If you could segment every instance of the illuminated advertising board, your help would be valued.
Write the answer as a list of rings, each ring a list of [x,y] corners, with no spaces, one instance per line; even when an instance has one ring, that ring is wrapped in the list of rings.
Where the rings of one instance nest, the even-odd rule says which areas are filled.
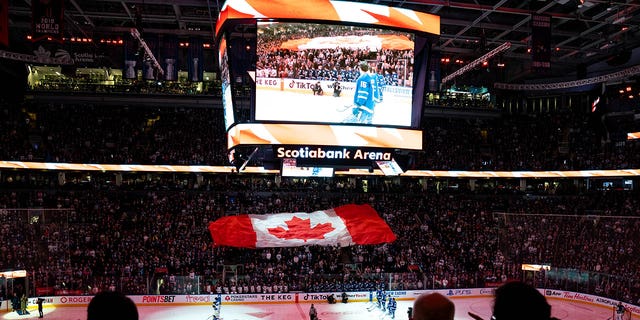
[[[297,159],[287,158],[282,160],[281,176],[286,177],[332,177],[334,174],[334,169],[329,167],[319,167],[297,166]]]
[[[418,150],[422,149],[422,131],[400,128],[382,128],[369,126],[314,124],[250,123],[239,123],[228,130],[228,150],[240,145],[312,145],[335,146],[353,146]]]
[[[344,167],[370,167],[376,161],[392,161],[394,157],[394,153],[391,149],[383,148],[347,147],[343,146],[311,146],[289,145],[277,145],[273,147],[274,157],[278,159],[293,159],[297,160],[297,165],[304,166],[321,166]]]

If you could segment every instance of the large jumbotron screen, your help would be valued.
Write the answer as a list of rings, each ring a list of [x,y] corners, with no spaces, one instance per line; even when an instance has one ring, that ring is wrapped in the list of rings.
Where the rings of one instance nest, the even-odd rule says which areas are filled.
[[[341,25],[302,23],[276,23],[264,22],[257,25],[257,47],[255,121],[338,123],[412,127],[412,92],[414,52],[414,34],[383,29]],[[370,104],[373,117],[358,117],[357,97],[364,89],[356,90],[358,78],[364,75],[369,77],[374,99]],[[367,71],[360,70],[360,64],[366,64]]]
[[[227,45],[230,79],[230,85],[250,87],[250,108],[235,112],[234,124],[228,124],[228,144],[229,150],[241,145],[293,145],[346,146],[421,150],[423,146],[420,123],[431,44],[439,34],[439,16],[407,9],[359,2],[323,0],[227,0],[223,6],[216,27],[218,42]]]

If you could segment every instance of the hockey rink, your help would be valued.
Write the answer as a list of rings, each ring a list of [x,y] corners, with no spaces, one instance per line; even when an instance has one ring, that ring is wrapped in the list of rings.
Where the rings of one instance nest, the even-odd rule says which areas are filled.
[[[309,319],[308,314],[310,304],[306,303],[290,304],[223,304],[221,310],[221,320],[274,320],[291,319],[300,320]],[[392,318],[370,303],[362,302],[344,304],[340,303],[331,305],[325,303],[315,304],[320,320],[342,319],[347,320],[377,319],[384,320]],[[141,320],[211,320],[212,310],[211,305],[196,305],[194,306],[138,306]],[[554,299],[549,299],[552,309],[552,315],[562,320],[612,320],[613,313],[611,309],[590,304]],[[456,306],[456,320],[462,320],[471,319],[467,312],[472,312],[488,320],[491,314],[492,298],[474,298],[454,297],[453,300]],[[44,309],[44,319],[55,320],[86,320],[86,308],[76,307],[64,307],[55,309],[51,307]],[[38,313],[34,306],[29,307],[30,315],[21,316],[14,312],[4,313],[1,319],[38,319]],[[396,312],[395,319],[408,320],[407,310],[412,305],[413,301],[398,301],[398,307]],[[636,314],[632,319],[640,319]]]
[[[297,91],[257,90],[256,95],[256,101],[261,101],[265,105],[256,107],[256,119],[270,121],[316,122],[329,123],[342,123],[351,117],[353,98],[353,90],[344,90],[340,97],[334,97],[327,87],[324,96],[314,96],[310,89],[302,92]],[[411,96],[404,96],[400,94],[396,94],[389,88],[384,97],[384,101],[376,105],[372,123],[382,125],[410,126],[411,122]]]

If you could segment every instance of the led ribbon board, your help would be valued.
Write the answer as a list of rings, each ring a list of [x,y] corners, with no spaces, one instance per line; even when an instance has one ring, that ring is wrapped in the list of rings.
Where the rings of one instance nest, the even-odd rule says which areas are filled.
[[[347,126],[320,124],[269,124],[241,123],[230,128],[228,135],[228,148],[231,149],[239,145],[293,145],[344,146],[356,146],[380,148],[391,148],[417,150],[422,150],[422,131],[397,128],[383,128],[367,126]]]

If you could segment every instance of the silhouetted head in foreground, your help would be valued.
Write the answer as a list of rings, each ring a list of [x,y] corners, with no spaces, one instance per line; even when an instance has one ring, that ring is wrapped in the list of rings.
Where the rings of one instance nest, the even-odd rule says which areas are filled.
[[[139,318],[137,307],[132,300],[121,293],[108,291],[104,291],[97,294],[90,302],[87,309],[87,320],[111,320],[115,319],[122,320],[138,320]]]
[[[551,319],[551,307],[547,302],[545,297],[535,288],[522,282],[514,281],[505,284],[496,289],[493,311],[493,315],[496,320],[547,320]]]
[[[455,307],[453,302],[446,297],[438,293],[432,293],[430,294],[421,294],[415,301],[413,307],[413,313],[412,320],[453,320],[455,313]]]

